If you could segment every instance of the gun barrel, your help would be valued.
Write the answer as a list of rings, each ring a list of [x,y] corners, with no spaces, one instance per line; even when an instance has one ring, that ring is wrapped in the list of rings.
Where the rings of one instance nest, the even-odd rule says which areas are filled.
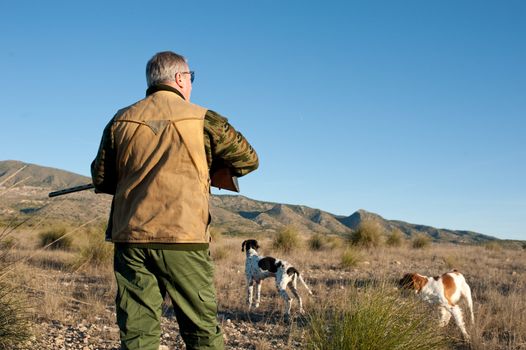
[[[227,168],[222,168],[215,171],[211,173],[211,186],[215,187],[219,189],[224,189],[236,192],[240,191],[237,177],[232,174],[231,169]],[[47,195],[50,197],[54,197],[76,192],[82,191],[94,188],[94,185],[90,183],[91,184],[86,184],[69,188],[64,189],[51,192]]]
[[[84,184],[86,185],[82,185],[64,189],[52,192],[51,192],[47,195],[50,197],[54,197],[58,196],[75,192],[77,192],[94,188],[94,184]]]

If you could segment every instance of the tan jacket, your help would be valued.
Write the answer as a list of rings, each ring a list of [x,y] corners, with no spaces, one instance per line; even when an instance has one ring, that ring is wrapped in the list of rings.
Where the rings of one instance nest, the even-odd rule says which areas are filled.
[[[112,223],[112,241],[134,243],[208,243],[209,195],[209,173],[205,152],[203,131],[206,109],[187,102],[175,93],[167,91],[158,91],[131,106],[119,111],[109,125],[115,150],[116,187],[114,193]],[[97,189],[96,176],[93,183]]]

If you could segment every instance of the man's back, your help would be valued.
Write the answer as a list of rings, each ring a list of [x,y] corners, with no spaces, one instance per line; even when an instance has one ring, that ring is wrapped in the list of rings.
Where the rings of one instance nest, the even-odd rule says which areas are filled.
[[[128,108],[119,111],[113,121],[112,133],[115,145],[118,172],[113,219],[112,241],[117,242],[150,243],[205,243],[209,240],[205,233],[208,220],[208,168],[205,155],[203,130],[205,109],[189,103],[171,91],[158,91]]]

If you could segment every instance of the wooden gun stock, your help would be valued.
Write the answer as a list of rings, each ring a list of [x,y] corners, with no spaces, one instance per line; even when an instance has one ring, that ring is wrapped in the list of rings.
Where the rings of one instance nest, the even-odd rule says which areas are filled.
[[[233,175],[230,168],[221,168],[212,172],[210,176],[211,180],[211,186],[215,187],[219,189],[224,189],[229,190],[235,192],[240,192],[238,181],[237,177]]]

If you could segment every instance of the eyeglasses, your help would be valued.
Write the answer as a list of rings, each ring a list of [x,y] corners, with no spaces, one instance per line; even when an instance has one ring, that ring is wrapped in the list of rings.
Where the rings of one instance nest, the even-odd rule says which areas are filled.
[[[180,72],[180,74],[190,74],[190,78],[192,84],[193,83],[195,78],[195,73],[194,71],[191,71],[187,72]]]

